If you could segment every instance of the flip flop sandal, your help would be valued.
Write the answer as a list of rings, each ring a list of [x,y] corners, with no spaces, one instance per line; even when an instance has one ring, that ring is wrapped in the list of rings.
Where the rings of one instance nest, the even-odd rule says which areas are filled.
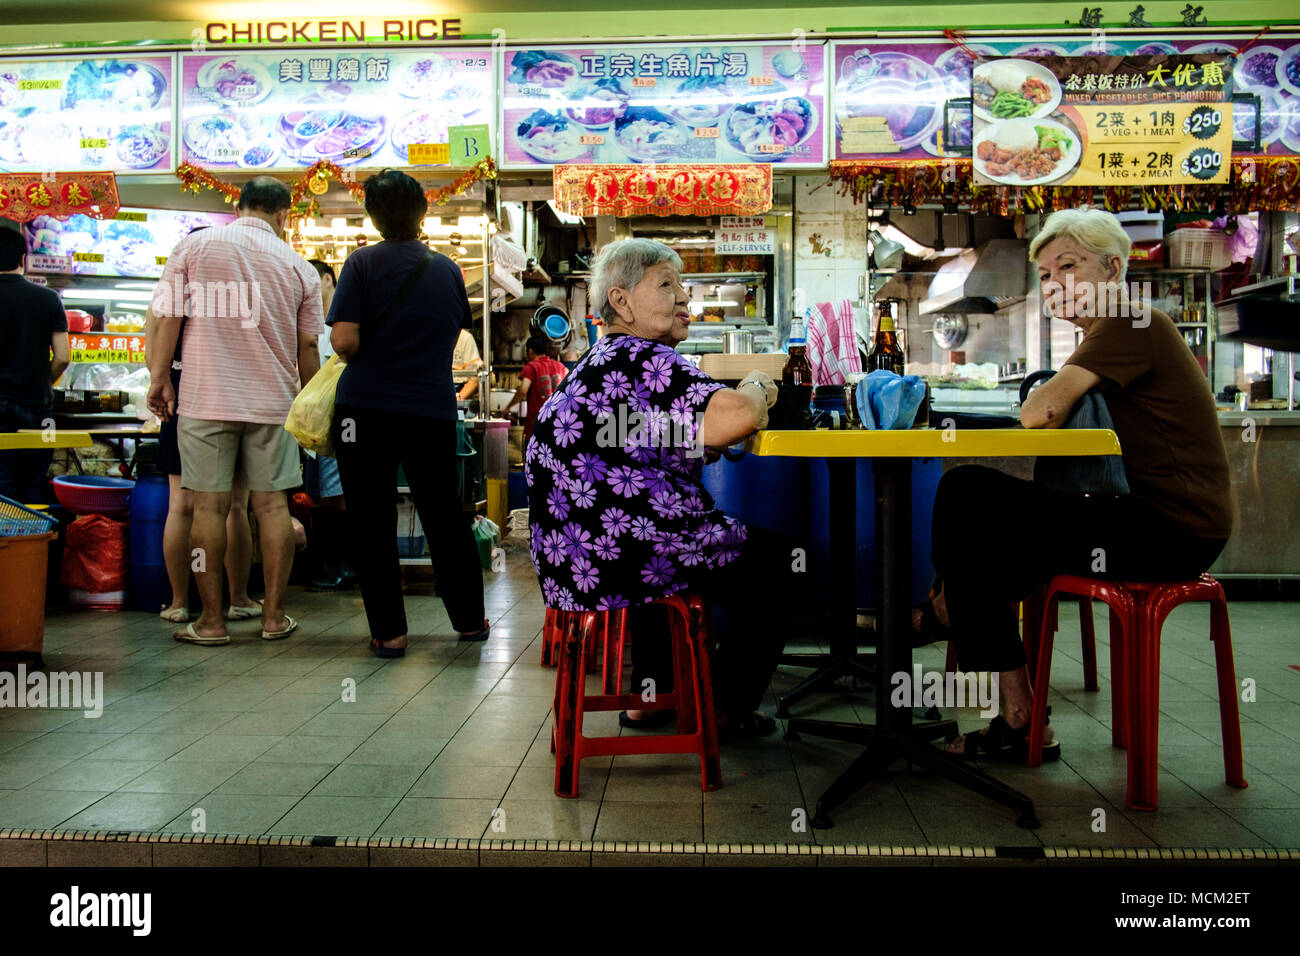
[[[170,623],[185,623],[190,621],[190,616],[187,608],[175,608],[171,609],[166,609],[159,612],[159,618],[163,621]]]
[[[762,737],[770,735],[776,731],[777,725],[775,720],[761,713],[753,712],[742,719],[739,723],[731,725],[725,728],[718,727],[718,735],[720,740],[729,741]]]
[[[298,622],[290,616],[286,615],[287,626],[277,631],[268,631],[263,629],[261,633],[262,639],[270,641],[279,640],[286,638],[298,627]]]
[[[370,639],[370,647],[372,651],[377,657],[387,659],[394,659],[404,657],[406,652],[406,647],[396,648],[390,648],[386,647],[376,638]]]
[[[965,734],[963,742],[964,750],[952,754],[967,759],[986,759],[1004,762],[1023,764],[1028,755],[1029,723],[1020,728],[1011,728],[1002,716],[998,714],[990,723],[986,731]],[[1043,763],[1059,760],[1061,752],[1059,741],[1054,740],[1043,745],[1042,758]]]
[[[188,623],[184,630],[173,632],[174,640],[204,646],[215,646],[228,645],[230,641],[229,635],[206,637],[200,635],[195,631],[193,623]]]
[[[667,725],[674,722],[676,718],[675,709],[656,710],[651,716],[638,719],[631,718],[626,711],[620,712],[618,720],[620,726],[633,729],[649,729]]]
[[[465,642],[473,642],[484,641],[488,639],[490,635],[490,625],[485,621],[483,628],[477,632],[470,634],[459,634],[458,640]]]
[[[227,620],[232,621],[239,621],[261,616],[262,610],[262,606],[259,602],[252,605],[239,607],[231,606],[225,615]]]

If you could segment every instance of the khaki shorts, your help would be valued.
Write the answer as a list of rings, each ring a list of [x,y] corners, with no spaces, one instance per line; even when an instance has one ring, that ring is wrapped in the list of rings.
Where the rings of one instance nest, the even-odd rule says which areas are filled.
[[[180,417],[178,425],[178,443],[182,467],[182,487],[192,491],[221,493],[231,491],[237,462],[241,462],[249,491],[267,492],[288,490],[301,484],[301,472],[297,442],[281,425],[219,421]]]

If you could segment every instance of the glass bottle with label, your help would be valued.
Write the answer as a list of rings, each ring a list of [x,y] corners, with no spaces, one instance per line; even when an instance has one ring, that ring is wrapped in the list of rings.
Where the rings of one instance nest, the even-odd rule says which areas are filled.
[[[813,385],[813,373],[806,355],[806,327],[804,318],[796,314],[792,319],[790,336],[788,346],[788,359],[782,371],[782,383],[789,385]]]
[[[870,372],[880,369],[891,371],[901,376],[905,373],[905,356],[899,343],[893,315],[893,303],[889,300],[882,300],[877,305],[877,328],[874,344],[867,362],[866,370]]]

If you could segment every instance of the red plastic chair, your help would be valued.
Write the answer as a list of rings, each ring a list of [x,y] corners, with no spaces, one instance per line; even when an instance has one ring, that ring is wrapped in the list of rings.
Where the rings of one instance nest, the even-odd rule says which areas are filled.
[[[1052,647],[1052,630],[1047,626],[1059,595],[1072,595],[1105,601],[1111,609],[1112,630],[1113,740],[1117,746],[1128,745],[1127,805],[1134,810],[1156,810],[1158,803],[1159,654],[1162,626],[1169,613],[1180,604],[1201,600],[1211,603],[1210,637],[1214,641],[1226,783],[1241,788],[1248,786],[1244,777],[1236,679],[1226,598],[1221,585],[1206,573],[1197,580],[1181,582],[1116,582],[1066,575],[1055,576],[1046,589],[1042,624],[1038,645],[1027,766],[1041,764]]]
[[[558,662],[558,652],[567,617],[575,612],[563,611],[547,607],[542,637],[541,662],[542,667],[554,667]],[[595,642],[596,638],[594,634],[589,638],[591,642],[587,649],[587,673],[594,673],[596,668]],[[622,656],[620,645],[619,654],[619,668],[621,674]],[[608,656],[606,662],[606,670],[610,667]]]
[[[722,786],[710,667],[710,641],[704,605],[696,595],[673,595],[654,602],[668,607],[675,677],[674,691],[657,694],[653,702],[645,702],[639,693],[620,694],[618,676],[611,678],[611,658],[621,663],[627,614],[618,612],[572,612],[566,615],[560,647],[553,717],[552,748],[556,756],[556,794],[565,797],[577,797],[580,762],[588,756],[690,753],[700,757],[702,789],[708,791]],[[586,737],[582,731],[585,712],[619,711],[631,708],[645,710],[676,709],[677,734]],[[601,695],[592,695],[585,692],[585,679],[598,628],[604,630],[607,667]]]

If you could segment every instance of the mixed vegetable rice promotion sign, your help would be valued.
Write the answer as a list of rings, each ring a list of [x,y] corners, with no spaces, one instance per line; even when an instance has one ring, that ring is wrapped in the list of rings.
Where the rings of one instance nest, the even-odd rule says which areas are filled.
[[[169,171],[174,167],[172,129],[172,56],[64,59],[0,59],[0,172],[81,171]]]
[[[222,56],[185,54],[182,58],[183,96],[180,126],[184,161],[204,168],[301,169],[326,159],[342,165],[387,166],[415,165],[429,150],[410,148],[449,144],[449,127],[488,122],[494,105],[490,49],[458,48],[444,51],[383,49],[375,47],[349,51],[297,49],[275,52],[227,54]]]
[[[505,165],[517,168],[563,164],[678,163],[778,163],[789,166],[820,166],[826,163],[824,45],[808,44],[742,44],[723,46],[596,46],[584,48],[545,48],[507,51],[504,60],[503,140]]]
[[[1094,185],[1107,186],[1228,182],[1233,137],[1232,96],[1233,58],[1218,54],[1129,56],[1098,54],[1077,57],[997,58],[982,61],[973,69],[972,98],[974,117],[974,182],[997,185]]]

